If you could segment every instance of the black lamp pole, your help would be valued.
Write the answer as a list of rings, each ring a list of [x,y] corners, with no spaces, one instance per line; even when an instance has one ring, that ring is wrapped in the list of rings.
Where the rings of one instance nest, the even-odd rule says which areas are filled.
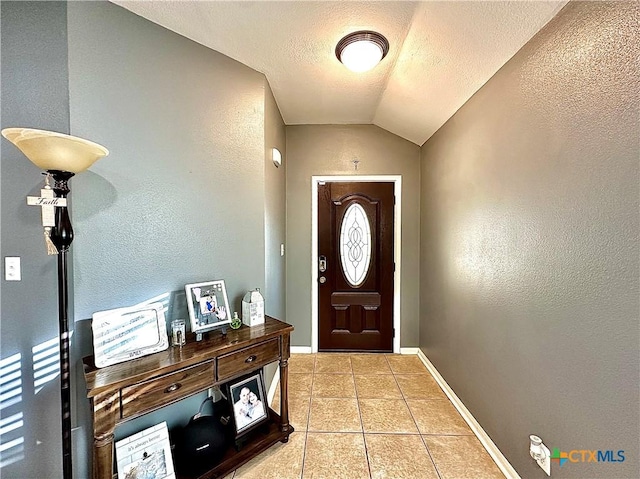
[[[68,318],[68,288],[67,265],[67,254],[73,239],[73,231],[67,206],[56,207],[56,223],[51,232],[51,239],[58,250],[58,294],[60,367],[62,428],[63,466],[63,479],[72,479],[71,417],[70,358]],[[66,198],[69,192],[68,181],[75,174],[70,172],[54,170],[48,170],[54,180],[53,189],[57,197]]]

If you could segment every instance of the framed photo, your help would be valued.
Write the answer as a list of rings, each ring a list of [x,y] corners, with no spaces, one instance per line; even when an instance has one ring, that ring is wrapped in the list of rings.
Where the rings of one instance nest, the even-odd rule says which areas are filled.
[[[191,330],[197,334],[212,330],[214,328],[231,322],[231,316],[229,308],[229,304],[224,280],[216,280],[211,281],[185,285],[187,304],[190,318]]]
[[[237,438],[248,432],[264,422],[268,421],[269,416],[266,393],[262,373],[262,368],[260,370],[227,383],[228,394],[227,396],[232,405],[233,414],[236,437]]]
[[[95,365],[100,368],[168,349],[168,338],[165,320],[164,307],[161,303],[152,303],[141,306],[129,307],[97,312],[92,315],[92,325]]]

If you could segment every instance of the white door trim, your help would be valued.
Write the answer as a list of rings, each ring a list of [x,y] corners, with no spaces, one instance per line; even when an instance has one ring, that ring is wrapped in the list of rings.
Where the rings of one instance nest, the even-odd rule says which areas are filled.
[[[311,184],[312,224],[311,267],[311,277],[312,342],[311,346],[313,354],[318,351],[318,272],[317,268],[318,228],[318,216],[317,212],[318,206],[317,194],[319,182],[393,182],[396,201],[394,209],[394,259],[396,266],[394,277],[394,297],[393,322],[395,333],[393,340],[393,353],[400,353],[400,333],[401,265],[401,201],[402,179],[400,175],[375,175],[373,176],[312,176]]]

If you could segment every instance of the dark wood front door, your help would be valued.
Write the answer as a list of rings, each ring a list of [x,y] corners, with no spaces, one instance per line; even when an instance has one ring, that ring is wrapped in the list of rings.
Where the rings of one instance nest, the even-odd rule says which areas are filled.
[[[394,238],[394,183],[336,182],[327,182],[318,186],[318,257],[319,351],[345,350],[350,351],[378,351],[393,352]]]

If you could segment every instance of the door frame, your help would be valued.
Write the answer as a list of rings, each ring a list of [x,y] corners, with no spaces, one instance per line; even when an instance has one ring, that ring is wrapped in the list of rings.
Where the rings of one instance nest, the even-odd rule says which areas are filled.
[[[393,353],[400,353],[400,336],[401,270],[401,201],[402,179],[401,175],[386,175],[348,176],[344,175],[336,176],[315,176],[311,177],[312,240],[311,251],[311,308],[312,330],[311,347],[312,353],[318,353],[318,276],[317,259],[318,237],[318,186],[320,182],[394,182],[394,194],[395,198],[394,213],[394,259],[396,267],[394,277],[394,291],[393,324],[395,335],[393,339]]]

